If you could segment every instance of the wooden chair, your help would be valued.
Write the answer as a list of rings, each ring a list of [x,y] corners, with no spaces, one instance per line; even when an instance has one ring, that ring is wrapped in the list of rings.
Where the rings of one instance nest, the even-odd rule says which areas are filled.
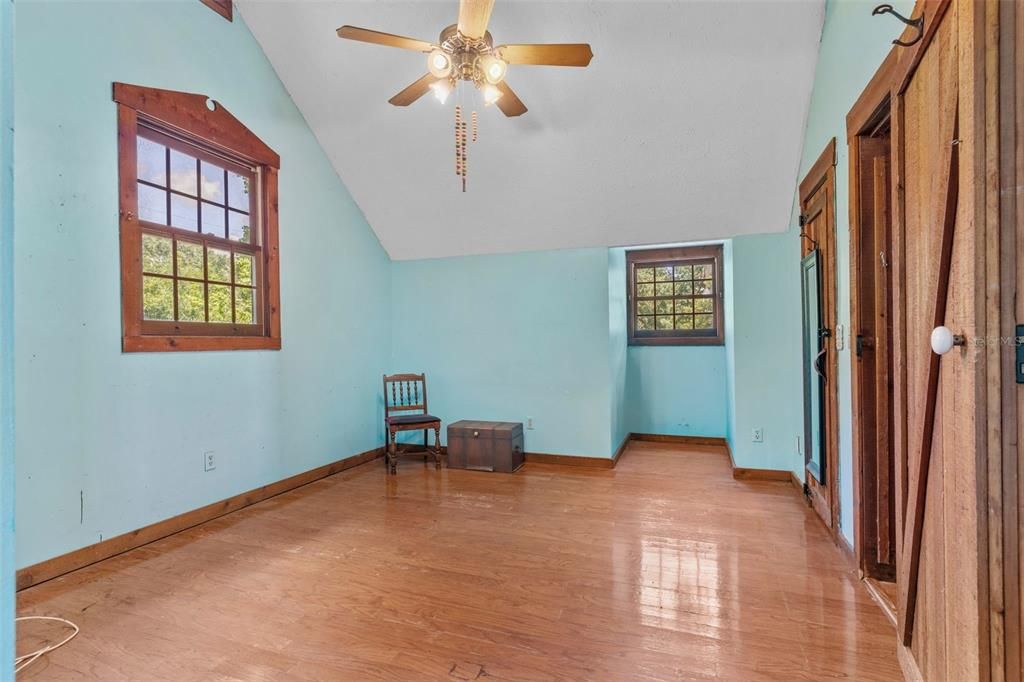
[[[386,452],[386,464],[391,474],[397,474],[396,460],[399,456],[414,455],[422,455],[425,462],[432,456],[439,470],[441,466],[440,433],[442,420],[428,413],[425,374],[396,374],[383,376],[384,392],[385,423],[388,433],[388,440]],[[423,430],[423,450],[400,451],[396,443],[397,432]],[[432,429],[435,435],[434,449],[428,446],[428,432]]]

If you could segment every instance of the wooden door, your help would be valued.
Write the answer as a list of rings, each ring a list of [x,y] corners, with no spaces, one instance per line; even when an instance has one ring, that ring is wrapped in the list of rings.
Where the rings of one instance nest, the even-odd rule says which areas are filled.
[[[979,475],[979,437],[985,427],[977,418],[985,403],[978,398],[984,382],[984,366],[972,350],[963,345],[940,357],[932,351],[929,338],[934,327],[944,325],[967,338],[976,339],[978,301],[984,297],[984,250],[979,248],[972,186],[976,177],[974,151],[978,143],[973,82],[974,56],[970,42],[977,6],[970,2],[949,2],[930,14],[929,37],[920,47],[893,104],[895,183],[899,189],[893,229],[895,246],[894,377],[897,518],[898,612],[901,655],[927,680],[976,680],[985,676],[982,651],[987,648],[987,631],[981,622],[985,575],[979,564],[984,551],[979,496],[985,485]]]
[[[807,361],[813,364],[813,371],[821,377],[820,391],[805,391],[805,399],[812,403],[805,405],[805,411],[810,417],[821,414],[820,443],[815,440],[813,431],[805,438],[805,488],[812,506],[828,527],[835,530],[839,518],[838,471],[838,365],[835,339],[837,314],[836,292],[835,182],[834,178],[835,142],[833,138],[800,185],[802,260],[816,251],[818,276],[820,287],[818,298],[820,309],[820,321],[818,353]],[[817,381],[816,377],[807,375],[805,381]]]
[[[1017,374],[1024,361],[1019,324],[1024,322],[1024,219],[1024,4],[1012,1],[918,0],[911,14],[922,26],[906,28],[893,48],[846,118],[851,144],[851,247],[861,243],[861,174],[853,167],[862,160],[857,148],[875,116],[889,116],[891,128],[891,243],[893,417],[892,438],[895,464],[898,655],[908,680],[1023,680],[1024,516],[1021,512],[1024,423],[1024,389]],[[961,344],[940,356],[932,352],[928,337],[935,325],[944,325],[960,336]],[[851,277],[861,273],[856,248],[852,248]],[[855,292],[851,301],[852,321],[861,323]],[[855,458],[867,451],[855,443],[860,431],[854,428]],[[855,369],[855,421],[860,413]]]
[[[1004,639],[993,637],[991,643],[993,679],[1010,680],[1024,679],[1024,504],[1024,418],[1024,386],[1019,375],[1024,349],[1021,343],[1024,332],[1024,285],[1024,3],[1005,2],[998,5],[998,40],[999,77],[997,82],[999,131],[998,140],[998,182],[986,186],[988,198],[999,200],[998,229],[990,230],[987,241],[998,245],[999,287],[998,310],[990,310],[989,317],[998,319],[998,338],[1015,340],[1014,344],[990,344],[988,352],[992,363],[998,363],[1000,381],[987,384],[991,395],[990,420],[999,419],[1000,429],[989,429],[999,447],[999,458],[990,452],[990,475],[989,497],[991,508],[1001,513],[992,519],[989,534],[993,548],[1003,547],[990,557],[989,566],[997,581],[992,590],[992,631],[1004,633]]]
[[[888,112],[884,110],[880,120],[871,121],[864,133],[850,139],[851,167],[851,316],[854,336],[852,379],[853,384],[855,491],[856,518],[855,543],[859,566],[866,577],[891,582],[896,580],[896,512],[894,440],[892,323],[893,319],[891,163],[891,130]]]

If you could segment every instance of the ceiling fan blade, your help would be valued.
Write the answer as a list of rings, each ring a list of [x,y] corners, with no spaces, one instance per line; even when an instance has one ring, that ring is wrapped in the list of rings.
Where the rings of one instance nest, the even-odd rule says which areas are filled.
[[[514,117],[519,116],[527,112],[527,108],[504,80],[495,85],[503,95],[494,103],[507,117]]]
[[[337,29],[337,34],[340,38],[423,52],[430,52],[435,46],[427,41],[346,25]]]
[[[407,106],[414,102],[428,92],[431,84],[439,80],[429,72],[388,100],[390,104],[397,106]]]
[[[495,0],[460,0],[460,7],[457,25],[458,31],[467,38],[480,39],[484,37]]]
[[[590,44],[582,44],[518,44],[498,46],[495,50],[502,59],[509,64],[532,65],[569,66],[582,67],[588,66],[593,56]]]

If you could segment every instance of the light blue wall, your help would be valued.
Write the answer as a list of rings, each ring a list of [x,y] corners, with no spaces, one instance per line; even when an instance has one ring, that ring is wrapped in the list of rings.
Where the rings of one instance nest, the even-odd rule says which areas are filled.
[[[614,385],[622,392],[618,402],[622,409],[621,424],[617,432],[623,437],[627,432],[716,437],[724,437],[726,433],[727,389],[725,370],[726,354],[724,346],[627,346],[626,325],[626,285],[625,248],[612,248],[610,252],[609,288],[610,320],[616,326],[611,338],[614,357],[625,361],[624,367],[615,371],[619,381]],[[725,275],[728,290],[729,271]]]
[[[14,650],[15,494],[13,372],[13,162],[13,0],[0,0],[0,679],[7,680],[12,675]]]
[[[21,2],[17,3],[16,135],[18,202],[15,253],[16,403],[18,566],[25,566],[381,444],[380,379],[390,357],[389,260],[239,15],[231,24],[195,0],[181,2]],[[113,80],[212,95],[280,154],[280,234],[283,349],[279,352],[121,354],[115,104],[110,100]],[[217,470],[203,473],[203,452],[216,452]]]
[[[390,370],[428,373],[430,411],[448,423],[463,419],[525,421],[533,416],[536,428],[525,431],[525,448],[532,452],[608,457],[614,449],[610,430],[611,391],[609,307],[609,255],[607,249],[584,249],[398,262],[392,263],[393,361]]]
[[[735,302],[734,289],[732,285],[733,261],[733,240],[727,240],[723,246],[723,267],[727,284],[724,293],[725,365],[726,401],[725,437],[731,448],[735,442],[736,426],[736,417],[734,401],[736,380],[735,375]]]
[[[849,184],[845,116],[891,48],[891,41],[902,28],[888,17],[872,17],[873,0],[829,0],[804,139],[799,178],[803,177],[833,136],[837,140],[836,201],[838,316],[846,335],[845,349],[839,352],[840,526],[845,537],[852,542],[853,528],[851,372],[849,300],[850,294],[848,200]],[[743,265],[764,268],[763,276],[757,277],[761,301],[789,302],[780,313],[787,326],[768,332],[776,343],[739,343],[745,334],[742,328],[736,330],[735,377],[736,414],[732,445],[745,462],[776,462],[778,467],[802,470],[802,456],[795,453],[795,433],[802,433],[802,387],[800,376],[800,325],[798,213],[795,209],[786,234],[742,237],[733,240],[737,273]],[[743,309],[742,303],[735,316],[736,324],[770,321],[764,311]],[[781,363],[788,367],[796,362],[783,378],[773,371],[754,382],[746,382],[743,377]],[[749,428],[761,425],[765,430],[764,446],[750,443]],[[913,8],[912,0],[902,0],[892,3],[897,11],[908,16]],[[751,340],[757,331],[748,328]],[[798,406],[792,410],[781,404]]]
[[[628,424],[631,431],[637,433],[721,437],[726,436],[727,406],[726,355],[724,346],[631,346],[628,350],[628,364],[626,398]]]
[[[760,235],[737,238],[732,241],[730,257],[732,274],[730,351],[731,407],[730,447],[737,466],[743,467],[800,471],[802,467],[796,439],[803,434],[802,382],[801,365],[799,253],[789,235]],[[755,427],[763,430],[763,442],[752,442],[752,431]]]
[[[626,302],[626,262],[624,249],[610,249],[608,254],[609,262],[608,272],[609,348],[611,416],[611,446],[617,449],[633,429],[629,423],[628,412],[629,407],[627,394],[628,378],[628,340],[627,319],[625,314]]]

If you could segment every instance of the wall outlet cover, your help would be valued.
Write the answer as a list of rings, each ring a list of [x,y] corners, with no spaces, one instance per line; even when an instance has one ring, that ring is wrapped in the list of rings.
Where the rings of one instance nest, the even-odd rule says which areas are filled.
[[[211,471],[216,468],[216,464],[215,453],[212,451],[208,451],[204,453],[204,471]]]
[[[752,442],[756,442],[758,443],[763,442],[764,437],[763,428],[753,428],[752,431]]]
[[[529,431],[534,429],[534,418],[532,417],[527,417],[526,420],[526,427]]]

